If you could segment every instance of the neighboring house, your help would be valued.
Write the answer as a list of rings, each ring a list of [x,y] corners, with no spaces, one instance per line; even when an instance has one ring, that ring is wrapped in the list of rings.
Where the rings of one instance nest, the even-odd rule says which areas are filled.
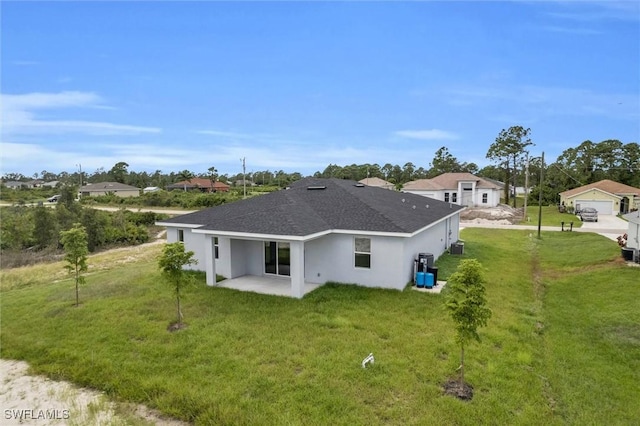
[[[597,209],[600,214],[608,215],[628,212],[640,208],[640,188],[633,187],[610,180],[601,180],[601,181],[589,184],[560,193],[560,204],[566,207],[573,207],[576,211],[586,207],[591,207]]]
[[[375,187],[379,187],[385,189],[394,190],[396,186],[392,183],[377,177],[369,177],[371,178],[366,178],[359,181],[361,183],[365,185]]]
[[[303,297],[305,284],[323,284],[330,281],[401,290],[412,280],[414,260],[419,252],[432,253],[436,259],[459,237],[459,215],[462,207],[414,195],[365,186],[352,180],[308,178],[296,182],[286,189],[219,206],[158,222],[159,226],[167,226],[167,242],[183,241],[187,250],[193,250],[198,263],[189,268],[206,271],[207,285],[216,285],[216,274],[231,278],[247,275],[279,277],[290,280],[292,297]]]
[[[495,207],[500,203],[501,187],[494,183],[470,173],[445,173],[431,179],[422,179],[409,182],[403,186],[402,191],[427,197],[442,201],[469,207]]]
[[[197,190],[208,193],[213,192],[228,192],[231,186],[219,181],[215,181],[212,186],[211,180],[206,178],[192,178],[192,179],[179,182],[166,186],[167,190],[181,189],[186,191],[191,190]]]
[[[43,186],[43,185],[45,182],[41,180],[37,179],[33,180],[31,180],[24,183],[24,185],[28,187],[29,188],[37,188]]]
[[[112,194],[121,197],[132,197],[140,195],[140,189],[136,187],[116,182],[101,182],[86,185],[81,187],[79,192],[82,197],[91,196],[96,196]]]
[[[59,182],[60,181],[52,181],[42,184],[43,187],[53,188],[56,188],[58,186]]]
[[[26,185],[24,182],[16,181],[6,181],[8,182],[4,182],[3,184],[6,188],[16,190],[21,188]]]

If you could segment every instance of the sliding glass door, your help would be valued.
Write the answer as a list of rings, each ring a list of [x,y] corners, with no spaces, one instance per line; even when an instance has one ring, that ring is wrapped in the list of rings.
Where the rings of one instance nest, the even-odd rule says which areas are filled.
[[[277,275],[290,276],[290,246],[288,242],[281,242],[265,241],[264,245],[265,261],[265,273]]]

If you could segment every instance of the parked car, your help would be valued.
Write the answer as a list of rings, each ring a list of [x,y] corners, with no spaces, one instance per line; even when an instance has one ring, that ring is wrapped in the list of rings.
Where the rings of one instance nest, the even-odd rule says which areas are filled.
[[[47,199],[48,202],[53,203],[57,202],[60,197],[59,193],[58,195],[55,195]]]
[[[594,208],[593,208],[586,207],[581,209],[579,213],[579,217],[581,221],[589,221],[598,222],[598,211]]]

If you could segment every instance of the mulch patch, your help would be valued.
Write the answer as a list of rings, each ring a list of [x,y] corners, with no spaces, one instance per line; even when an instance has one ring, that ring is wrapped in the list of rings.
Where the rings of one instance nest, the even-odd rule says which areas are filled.
[[[175,322],[168,325],[170,326],[167,327],[167,331],[172,332],[173,332],[188,328],[186,323],[177,323]]]
[[[443,390],[446,395],[450,395],[458,398],[462,400],[468,401],[473,398],[473,387],[465,382],[461,382],[457,379],[451,379],[443,384]]]

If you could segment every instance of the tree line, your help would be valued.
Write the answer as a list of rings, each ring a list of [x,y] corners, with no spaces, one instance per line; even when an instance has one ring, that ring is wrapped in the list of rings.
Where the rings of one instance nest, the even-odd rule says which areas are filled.
[[[383,165],[370,163],[345,165],[329,164],[324,170],[315,172],[314,177],[360,180],[369,177],[377,177],[391,182],[399,189],[406,183],[417,179],[430,178],[449,172],[468,172],[478,176],[506,182],[504,198],[508,204],[511,194],[511,188],[525,185],[527,174],[531,193],[531,202],[536,203],[541,189],[543,203],[556,203],[560,192],[604,179],[608,179],[640,188],[640,146],[635,142],[626,143],[613,139],[595,143],[589,140],[582,142],[579,146],[566,149],[555,161],[546,161],[543,166],[541,156],[531,152],[535,144],[531,138],[531,129],[520,126],[513,126],[502,130],[487,150],[486,158],[492,161],[490,165],[480,168],[474,163],[463,162],[452,155],[446,146],[439,147],[427,168],[410,162],[400,165],[387,163]],[[160,169],[152,173],[130,171],[127,162],[118,162],[108,171],[101,168],[90,174],[77,172],[73,173],[62,172],[58,174],[43,171],[32,176],[46,181],[57,180],[64,184],[74,185],[107,181],[115,181],[143,188],[149,186],[164,188],[170,184],[196,177],[233,184],[245,180],[254,185],[282,188],[304,177],[300,172],[288,173],[282,170],[274,171],[269,170],[255,171],[233,175],[219,174],[214,166],[200,173],[184,170],[177,172],[163,173]],[[27,177],[13,172],[3,175],[3,182],[10,180],[26,181]],[[544,178],[544,185],[539,185],[541,171]]]

